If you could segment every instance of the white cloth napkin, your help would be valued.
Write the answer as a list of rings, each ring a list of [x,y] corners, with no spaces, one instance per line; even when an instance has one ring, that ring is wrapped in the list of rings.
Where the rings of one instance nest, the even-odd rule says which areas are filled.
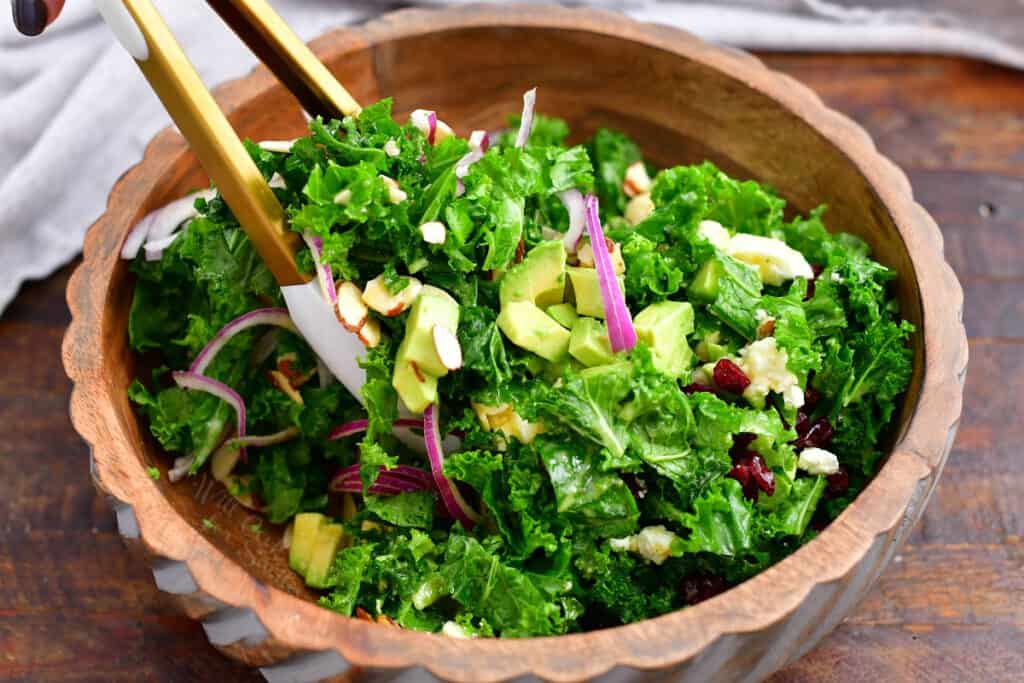
[[[26,38],[17,34],[7,16],[0,16],[0,314],[25,280],[45,277],[80,252],[84,231],[103,211],[107,194],[120,175],[140,159],[147,141],[170,121],[131,59],[115,43],[88,0],[70,0],[63,15],[41,38]],[[993,40],[989,44],[945,30],[856,21],[852,24],[798,16],[766,13],[763,8],[725,8],[721,5],[682,3],[669,0],[601,0],[592,4],[621,7],[638,18],[681,26],[712,40],[765,49],[872,49],[921,50],[975,53],[1019,67],[1024,66],[1024,56]],[[207,84],[211,86],[246,73],[256,60],[201,0],[157,0],[157,5]],[[274,0],[275,7],[304,40],[401,4],[392,2],[324,0]]]

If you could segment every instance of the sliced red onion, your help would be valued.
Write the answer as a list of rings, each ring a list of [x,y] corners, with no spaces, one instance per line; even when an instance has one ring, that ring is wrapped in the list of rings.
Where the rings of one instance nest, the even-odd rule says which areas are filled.
[[[131,229],[126,237],[121,250],[121,258],[127,260],[134,260],[142,246],[148,237],[150,228],[157,212],[150,212],[137,222]]]
[[[334,428],[328,436],[328,440],[334,440],[364,432],[368,429],[368,419],[359,419],[344,423]],[[422,420],[413,418],[399,418],[394,421],[393,426],[396,428],[410,428],[423,429],[424,425]]]
[[[568,253],[576,253],[587,221],[585,203],[581,192],[575,188],[559,193],[559,197],[565,206],[569,216],[569,227],[563,238],[564,247]]]
[[[455,196],[460,197],[465,194],[466,190],[465,185],[461,179],[457,178],[456,183],[456,187]]]
[[[325,296],[332,307],[335,307],[337,303],[337,293],[332,271],[329,265],[322,262],[323,242],[321,238],[308,232],[303,232],[303,238],[311,252],[315,270],[317,274],[320,284]]]
[[[299,436],[299,429],[293,426],[284,429],[278,432],[267,435],[253,435],[230,439],[228,442],[230,446],[234,448],[249,447],[265,447],[287,442],[294,439]]]
[[[514,146],[518,148],[522,148],[526,145],[532,129],[536,96],[536,87],[524,93],[523,98],[524,104],[521,119],[520,126]]]
[[[201,197],[208,201],[212,200],[216,195],[215,189],[209,189],[201,191],[194,192],[171,202],[155,212],[154,221],[150,228],[149,235],[150,240],[157,240],[167,236],[174,232],[185,222],[199,215],[194,206],[196,198]]]
[[[189,473],[196,458],[194,454],[186,456],[179,457],[174,460],[172,468],[168,470],[168,479],[174,484],[182,479]]]
[[[588,195],[585,201],[587,225],[600,287],[612,352],[618,352],[631,349],[637,344],[637,335],[607,248],[603,231],[600,222],[597,196]]]
[[[149,239],[143,246],[146,261],[157,261],[161,260],[163,253],[183,232],[179,231],[158,239]]]
[[[469,140],[470,151],[461,158],[456,164],[455,172],[458,179],[464,178],[468,173],[471,165],[482,159],[489,145],[489,140],[486,131],[480,130],[476,130],[471,133]]]
[[[428,120],[428,134],[427,136],[429,144],[434,145],[436,136],[437,124],[437,119],[436,112],[432,110],[427,112]]]
[[[444,456],[439,426],[437,402],[428,405],[423,414],[424,438],[434,480],[445,506],[453,517],[461,523],[464,529],[470,530],[475,522],[479,521],[479,516],[465,501],[456,485],[447,478],[443,473]]]
[[[368,491],[372,494],[394,495],[384,492],[389,489],[393,489],[397,492],[405,492],[430,490],[434,489],[434,482],[430,474],[418,468],[406,465],[399,465],[391,469],[381,467],[377,478]],[[342,492],[363,493],[362,484],[360,476],[360,464],[355,464],[338,471],[328,486],[333,491]]]
[[[286,309],[282,308],[265,308],[251,311],[233,320],[223,327],[198,354],[189,369],[190,373],[201,375],[209,366],[219,351],[238,333],[256,326],[269,325],[297,331]]]
[[[319,356],[316,357],[316,369],[318,377],[319,388],[323,389],[331,385],[336,379],[331,371]]]
[[[233,407],[236,413],[237,431],[237,439],[245,438],[246,422],[246,406],[241,396],[232,388],[216,380],[194,372],[177,372],[172,373],[172,377],[178,386],[185,389],[202,391],[210,394],[226,402]],[[247,456],[245,446],[239,448],[240,458],[245,460]]]

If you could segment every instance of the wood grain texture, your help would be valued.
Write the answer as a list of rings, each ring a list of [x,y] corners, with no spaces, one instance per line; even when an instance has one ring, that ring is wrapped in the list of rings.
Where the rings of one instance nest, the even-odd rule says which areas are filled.
[[[259,680],[205,646],[199,627],[176,614],[156,592],[148,571],[119,551],[112,519],[92,493],[85,470],[86,449],[71,431],[65,412],[68,387],[56,361],[60,333],[67,320],[60,297],[67,271],[46,283],[29,286],[0,324],[0,360],[10,369],[0,381],[0,422],[6,432],[0,463],[10,493],[0,504],[5,554],[0,562],[0,676],[28,680]],[[1012,680],[1018,677],[1024,612],[1019,602],[1022,555],[1020,544],[1022,511],[1019,497],[1007,495],[1024,476],[1015,448],[1021,439],[1007,424],[1020,425],[1021,382],[1006,381],[1022,373],[1020,338],[975,339],[961,441],[950,460],[946,476],[911,541],[853,617],[799,664],[776,676],[780,680]],[[1013,185],[1023,169],[993,172],[958,161],[919,169],[896,150],[883,149],[909,170],[917,193],[943,225],[948,246],[962,240],[962,259],[954,248],[948,252],[971,297],[973,281],[994,277],[1018,279],[1017,297],[1007,291],[1008,302],[1020,299],[1020,272],[989,275],[986,267],[1020,268],[1024,217],[1014,211]],[[851,112],[861,106],[861,88],[875,88],[873,72],[883,72],[892,97],[903,98],[924,69],[946,84],[924,99],[906,99],[901,105],[911,122],[939,129],[946,114],[975,117],[980,147],[995,133],[987,114],[1001,108],[1005,100],[998,93],[975,88],[972,100],[956,103],[954,94],[979,79],[1019,88],[1019,75],[957,61],[921,59],[778,57],[773,62],[825,93],[831,105]],[[859,110],[858,118],[875,134],[871,109]],[[997,211],[983,219],[974,202],[993,204]],[[972,233],[1006,236],[1002,243],[969,238]],[[972,155],[969,144],[959,149],[958,159]],[[1004,152],[1020,156],[1021,145]]]

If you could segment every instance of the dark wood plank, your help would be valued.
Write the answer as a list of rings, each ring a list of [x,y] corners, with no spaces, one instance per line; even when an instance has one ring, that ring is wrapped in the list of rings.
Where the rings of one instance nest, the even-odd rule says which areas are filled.
[[[774,681],[872,681],[879,680],[998,681],[1024,669],[1020,645],[1024,640],[1024,501],[1024,461],[1018,454],[1024,431],[1020,405],[1024,405],[1024,192],[1024,75],[971,62],[930,58],[776,55],[767,61],[813,86],[832,105],[858,119],[875,137],[881,149],[909,171],[917,195],[943,227],[949,258],[964,283],[972,356],[961,432],[945,474],[917,531],[865,601],[836,632],[800,661],[774,677]],[[0,477],[6,484],[0,504],[0,679],[34,681],[259,680],[259,676],[225,659],[208,646],[198,625],[182,616],[156,591],[148,570],[122,550],[110,513],[94,494],[88,478],[86,448],[76,437],[67,418],[68,383],[59,365],[59,345],[67,317],[63,296],[68,268],[51,279],[27,285],[0,322],[0,424]]]

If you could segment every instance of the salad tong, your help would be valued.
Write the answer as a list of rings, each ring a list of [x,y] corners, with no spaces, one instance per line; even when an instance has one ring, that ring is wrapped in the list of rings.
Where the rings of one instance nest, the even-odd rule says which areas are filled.
[[[367,353],[359,338],[339,324],[315,277],[300,272],[294,259],[299,235],[287,228],[284,210],[227,119],[150,0],[95,0],[98,10],[123,47],[132,56],[279,285],[295,326],[331,371],[361,403],[365,373],[357,361]],[[208,0],[209,4],[289,89],[309,114],[338,118],[359,114],[361,107],[265,0]]]

